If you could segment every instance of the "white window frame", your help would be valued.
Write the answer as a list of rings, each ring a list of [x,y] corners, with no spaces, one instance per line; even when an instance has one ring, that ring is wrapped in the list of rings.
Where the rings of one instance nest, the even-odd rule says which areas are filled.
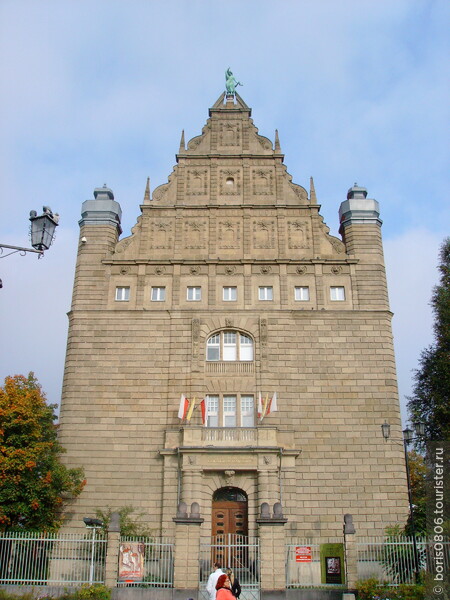
[[[260,301],[273,301],[273,286],[259,286],[258,293],[258,297]]]
[[[244,393],[223,393],[217,394],[207,395],[206,400],[207,404],[206,427],[213,428],[219,427],[228,428],[247,427],[245,428],[255,427],[256,418],[255,415],[255,395]]]
[[[201,286],[188,286],[186,295],[187,301],[201,301]]]
[[[160,302],[165,301],[166,297],[166,287],[164,286],[152,286],[151,291],[151,301],[154,302]]]
[[[310,293],[309,286],[295,286],[294,291],[294,297],[295,301],[302,301],[300,302],[309,301],[310,299]]]
[[[237,286],[223,286],[223,301],[237,301]]]
[[[330,300],[334,302],[335,301],[345,301],[346,297],[345,296],[345,287],[343,286],[331,286],[330,289]]]
[[[115,296],[115,301],[124,302],[125,302],[129,301],[130,297],[130,286],[118,286],[116,287]]]
[[[252,362],[254,359],[254,341],[251,337],[236,330],[223,330],[209,337],[206,342],[206,361],[211,362],[224,361]]]
[[[219,415],[220,397],[217,395],[207,395],[207,402],[206,427],[219,427]]]

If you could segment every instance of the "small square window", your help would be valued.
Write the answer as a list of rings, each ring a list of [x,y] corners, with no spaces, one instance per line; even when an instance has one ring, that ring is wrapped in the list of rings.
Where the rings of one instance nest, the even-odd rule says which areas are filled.
[[[187,300],[190,301],[200,301],[201,299],[201,287],[188,286],[187,289]]]
[[[237,287],[232,286],[234,287],[223,287],[223,300],[226,301],[236,301],[237,299]]]
[[[260,286],[259,289],[259,300],[266,301],[272,301],[273,299],[273,287],[271,286]]]
[[[330,299],[333,301],[344,301],[345,299],[345,288],[342,286],[333,286],[335,287],[330,287]]]
[[[310,300],[309,287],[304,287],[296,286],[295,289],[295,301],[308,301]]]
[[[115,298],[116,301],[129,301],[130,297],[130,287],[116,287],[116,291]]]
[[[165,301],[166,289],[165,287],[152,287],[151,290],[151,301]]]

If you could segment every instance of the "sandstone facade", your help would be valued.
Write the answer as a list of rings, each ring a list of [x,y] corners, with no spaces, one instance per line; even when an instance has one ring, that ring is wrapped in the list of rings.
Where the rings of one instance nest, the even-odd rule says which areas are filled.
[[[275,143],[259,135],[242,98],[222,95],[212,108],[202,134],[185,144],[183,135],[175,167],[166,184],[145,193],[140,216],[130,236],[119,241],[121,208],[108,188],[97,188],[94,199],[83,204],[78,255],[71,311],[61,413],[60,440],[67,450],[65,461],[72,466],[84,466],[88,483],[81,496],[68,507],[66,528],[83,528],[83,516],[95,516],[96,509],[134,506],[155,534],[174,535],[177,503],[200,503],[200,536],[211,536],[214,497],[218,490],[236,490],[247,499],[248,534],[258,534],[257,519],[261,503],[282,503],[287,535],[325,537],[342,534],[343,514],[352,513],[359,535],[383,534],[385,526],[404,521],[408,510],[402,446],[384,442],[379,425],[388,420],[395,436],[401,437],[395,365],[378,207],[362,187],[354,186],[341,206],[341,239],[331,236],[320,215],[312,181],[309,191],[291,181],[276,134]],[[181,393],[188,398],[209,398],[210,426],[203,427],[198,404],[189,423],[179,421],[178,414]],[[279,409],[260,421],[257,417],[257,399],[277,392]]]

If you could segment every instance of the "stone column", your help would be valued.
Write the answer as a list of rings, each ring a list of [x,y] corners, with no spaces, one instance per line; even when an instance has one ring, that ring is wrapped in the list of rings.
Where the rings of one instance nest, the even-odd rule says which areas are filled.
[[[286,544],[286,536],[284,526],[288,519],[282,517],[281,503],[275,503],[273,515],[270,515],[270,509],[268,503],[262,503],[260,517],[256,520],[259,526],[260,550],[261,599],[282,600],[286,598],[285,548]]]
[[[111,514],[111,520],[108,528],[107,539],[107,549],[105,565],[105,586],[111,588],[116,587],[118,575],[118,561],[119,557],[120,535],[119,513],[115,512]]]
[[[186,600],[186,598],[197,597],[198,592],[199,576],[200,531],[200,526],[204,520],[200,516],[198,505],[196,502],[192,503],[190,515],[188,516],[186,503],[181,502],[178,507],[177,516],[172,520],[176,523],[175,535],[174,558],[174,587],[173,600]]]
[[[269,500],[269,478],[267,470],[259,470],[258,473],[258,498],[260,504]]]
[[[344,594],[344,599],[349,600],[356,598],[353,593],[356,588],[357,578],[358,580],[357,567],[357,552],[355,536],[355,528],[353,524],[353,518],[351,514],[346,514],[344,517],[344,544],[346,568],[346,582],[348,594]]]
[[[189,470],[183,470],[182,477],[182,487],[181,496],[183,501],[188,505],[193,501],[193,488],[194,476],[193,471]]]

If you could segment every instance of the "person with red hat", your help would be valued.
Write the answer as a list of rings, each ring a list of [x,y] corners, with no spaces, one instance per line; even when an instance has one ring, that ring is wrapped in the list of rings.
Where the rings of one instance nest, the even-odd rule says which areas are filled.
[[[229,578],[225,573],[218,578],[216,585],[216,600],[234,600],[235,598],[231,591],[231,583]]]

